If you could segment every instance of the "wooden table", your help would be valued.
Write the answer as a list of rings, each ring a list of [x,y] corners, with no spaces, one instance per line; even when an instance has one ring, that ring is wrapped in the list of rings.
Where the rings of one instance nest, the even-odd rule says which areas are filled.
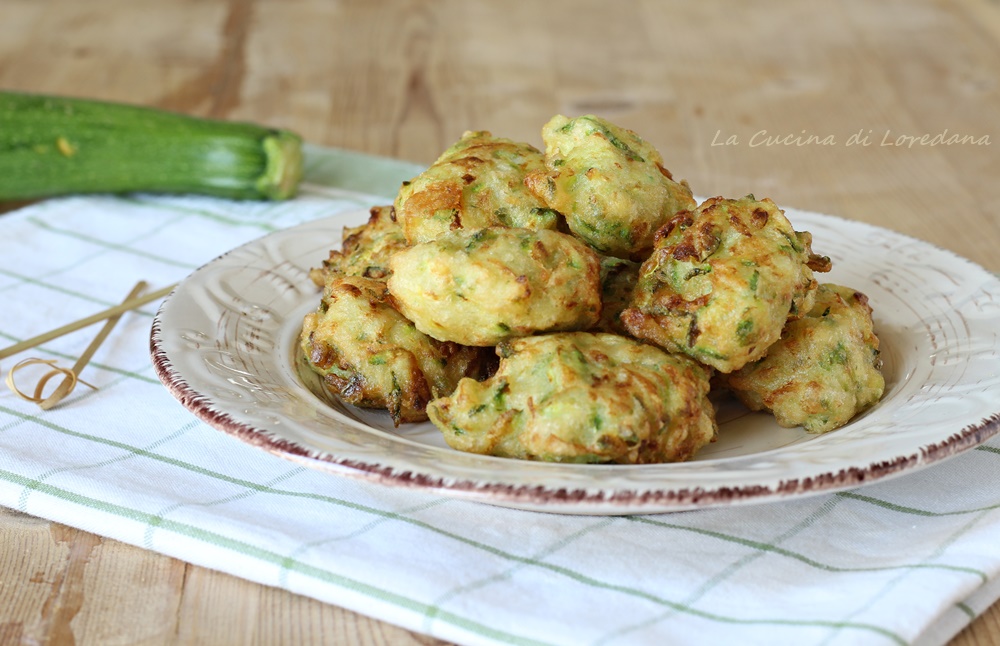
[[[260,122],[295,129],[311,142],[428,163],[466,129],[482,129],[540,145],[539,127],[553,114],[596,113],[635,130],[660,149],[674,175],[688,179],[698,195],[768,195],[779,204],[837,214],[924,238],[1000,272],[1000,5],[997,0],[811,3],[778,1],[705,3],[572,0],[545,2],[258,0],[143,2],[128,0],[5,0],[0,15],[0,88],[142,103],[196,114]],[[306,598],[243,581],[44,520],[0,509],[0,643],[21,643],[422,643],[439,642]],[[956,645],[1000,642],[1000,608],[997,604],[956,639]],[[951,135],[967,136],[964,143],[946,143]]]

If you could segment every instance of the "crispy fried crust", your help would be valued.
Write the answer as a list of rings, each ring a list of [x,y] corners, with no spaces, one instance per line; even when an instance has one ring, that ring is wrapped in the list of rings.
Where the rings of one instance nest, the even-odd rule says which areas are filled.
[[[655,149],[636,134],[593,115],[571,119],[558,114],[543,127],[542,136],[546,145],[545,170],[529,172],[526,181],[528,188],[549,206],[564,215],[571,231],[603,254],[640,261],[646,257],[653,245],[655,231],[679,211],[696,207],[687,182],[675,182]]]
[[[599,320],[601,304],[599,259],[596,253],[579,240],[556,231],[493,227],[479,230],[457,230],[395,254],[390,261],[392,275],[388,282],[389,289],[400,311],[416,324],[417,329],[435,338],[473,346],[492,346],[506,339],[548,331],[589,329]]]
[[[479,377],[483,356],[481,349],[464,347],[454,343],[437,341],[421,333],[392,306],[384,281],[356,276],[330,275],[319,308],[305,317],[299,343],[312,370],[322,376],[326,388],[348,403],[363,407],[388,409],[395,423],[427,420],[425,405],[433,398],[452,392],[461,377]]]
[[[493,136],[487,131],[470,131],[441,155],[433,165],[412,180],[404,183],[395,200],[396,213],[406,239],[412,244],[429,241],[457,228],[475,229],[496,226],[536,229],[556,229],[560,224],[560,215],[526,189],[524,180],[527,173],[544,169],[542,154],[532,146]]]
[[[771,410],[780,426],[802,426],[811,433],[824,433],[844,425],[859,412],[881,399],[885,384],[879,368],[879,341],[873,330],[872,311],[865,295],[850,288],[824,283],[818,289],[814,306],[805,317],[788,323],[779,341],[770,348],[764,358],[726,376],[726,384],[752,410]]]
[[[817,283],[809,264],[821,269],[829,266],[829,260],[812,255],[810,234],[795,232],[781,210],[769,199],[759,201],[750,196],[737,200],[710,198],[692,212],[681,212],[657,233],[653,254],[643,263],[631,305],[620,316],[630,333],[673,352],[682,352],[721,371],[730,372],[764,356],[768,347],[778,339],[787,320],[798,318],[811,308]]]
[[[459,450],[512,458],[568,462],[604,462],[634,464],[687,460],[717,435],[713,409],[706,397],[709,386],[707,370],[684,356],[672,355],[634,340],[615,335],[577,332],[552,334],[514,340],[497,347],[501,360],[498,371],[487,382],[463,379],[453,395],[433,400],[427,408],[431,421],[441,429],[448,444]]]
[[[359,276],[384,280],[388,278],[389,273],[388,260],[392,254],[408,245],[396,220],[393,206],[376,206],[371,209],[369,221],[357,227],[344,227],[341,249],[331,251],[321,267],[310,270],[310,278],[320,287],[324,287],[330,274],[339,274],[349,276]]]

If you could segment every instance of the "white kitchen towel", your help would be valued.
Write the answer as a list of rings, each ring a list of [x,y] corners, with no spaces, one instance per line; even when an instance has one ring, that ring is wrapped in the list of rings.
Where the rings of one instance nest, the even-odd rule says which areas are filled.
[[[241,442],[204,424],[173,399],[154,374],[147,347],[157,302],[125,316],[81,376],[99,389],[80,386],[58,407],[46,412],[3,389],[0,393],[0,504],[268,585],[281,587],[440,638],[466,644],[941,644],[1000,597],[1000,442],[996,439],[934,467],[851,491],[764,504],[647,516],[583,517],[517,511],[358,481],[306,469]],[[48,200],[0,217],[0,347],[117,304],[139,278],[158,288],[181,279],[203,263],[250,239],[312,219],[389,202],[400,182],[420,170],[409,164],[328,149],[308,148],[307,182],[299,199],[280,203],[250,203],[191,197],[99,196]],[[30,355],[71,365],[96,332],[96,325],[3,361],[3,373]]]

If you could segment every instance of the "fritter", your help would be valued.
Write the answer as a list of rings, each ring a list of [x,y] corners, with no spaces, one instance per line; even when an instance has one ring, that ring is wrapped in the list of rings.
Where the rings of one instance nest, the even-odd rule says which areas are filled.
[[[681,212],[658,232],[653,254],[643,263],[631,305],[620,316],[630,333],[673,352],[682,352],[723,372],[731,372],[764,356],[768,347],[778,339],[787,320],[802,317],[812,306],[817,285],[812,272],[829,270],[829,259],[811,254],[811,234],[795,231],[781,210],[769,199],[757,201],[752,195],[736,200],[711,197],[692,212]]]
[[[310,278],[320,287],[324,286],[329,275],[333,273],[351,276],[360,276],[384,280],[389,277],[388,258],[397,251],[408,246],[401,229],[396,220],[393,206],[376,206],[371,209],[368,222],[357,227],[345,227],[342,236],[341,250],[331,250],[327,259],[323,261],[322,267],[310,270]]]
[[[395,424],[426,420],[425,404],[432,399],[452,392],[462,377],[478,377],[483,358],[481,349],[463,347],[454,343],[437,341],[420,332],[393,307],[384,281],[356,276],[331,275],[327,281],[319,308],[305,317],[300,338],[301,349],[311,369],[322,376],[325,387],[348,403],[362,407],[388,409]]]
[[[655,231],[681,210],[694,208],[696,203],[686,182],[675,182],[658,152],[635,133],[590,114],[573,119],[558,114],[543,127],[542,136],[546,147],[545,162],[547,171],[529,172],[526,182],[529,189],[545,201],[547,205],[564,215],[571,231],[603,254],[640,261],[646,257],[653,245]]]
[[[542,332],[587,329],[598,323],[601,307],[600,262],[596,253],[582,242],[569,235],[547,230],[492,227],[478,230],[455,230],[429,242],[421,243],[393,255],[390,262],[389,290],[400,312],[416,324],[417,329],[437,339],[473,346],[492,346],[506,339]]]
[[[770,347],[764,358],[726,376],[725,380],[732,391],[752,410],[771,410],[779,425],[787,427],[802,426],[810,433],[824,433],[844,425],[859,412],[881,399],[886,383],[880,371],[879,340],[873,330],[872,310],[865,295],[850,288],[824,283],[818,289],[814,305],[805,317],[788,323],[779,341]]]
[[[561,220],[559,215],[526,189],[524,182],[527,173],[544,169],[542,153],[531,145],[494,137],[487,131],[468,131],[424,172],[402,186],[395,201],[396,214],[407,240],[412,244],[429,241],[456,228],[475,229],[497,226],[533,229],[557,229]]]
[[[486,382],[462,379],[453,395],[433,400],[428,406],[428,415],[451,447],[463,451],[512,458],[566,462],[602,462],[636,464],[689,460],[702,446],[714,440],[717,430],[712,406],[707,399],[709,371],[692,360],[625,337],[609,334],[577,332],[536,336],[504,342],[496,349],[501,358],[498,371]]]
[[[621,320],[621,313],[630,304],[633,292],[638,279],[640,264],[635,262],[610,256],[602,256],[600,260],[601,264],[602,305],[601,318],[598,324],[592,331],[597,331],[625,335],[629,334]]]

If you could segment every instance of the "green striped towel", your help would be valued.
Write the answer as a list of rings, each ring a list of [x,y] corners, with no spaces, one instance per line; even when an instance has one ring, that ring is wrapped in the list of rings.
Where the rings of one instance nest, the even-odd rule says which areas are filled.
[[[82,375],[99,389],[78,388],[59,407],[46,412],[4,390],[0,394],[0,504],[268,585],[277,586],[447,640],[470,644],[654,644],[681,643],[942,644],[1000,596],[1000,441],[995,440],[932,468],[856,490],[760,505],[648,516],[576,517],[510,510],[357,481],[306,469],[240,442],[202,423],[172,398],[155,376],[147,351],[155,303],[125,317]],[[8,345],[114,304],[142,277],[155,288],[177,281],[208,260],[248,240],[307,220],[387,202],[401,181],[420,170],[410,164],[311,147],[305,191],[289,203],[257,204],[189,197],[75,197],[46,201],[0,217],[0,345]],[[4,361],[3,371],[28,355],[71,365],[94,333],[81,331]]]

